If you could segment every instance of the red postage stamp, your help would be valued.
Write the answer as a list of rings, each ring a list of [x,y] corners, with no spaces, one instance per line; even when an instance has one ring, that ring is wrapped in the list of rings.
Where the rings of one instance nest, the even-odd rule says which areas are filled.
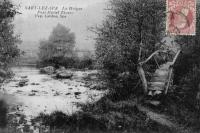
[[[196,0],[167,0],[167,19],[166,28],[166,32],[171,35],[195,35],[196,29]]]

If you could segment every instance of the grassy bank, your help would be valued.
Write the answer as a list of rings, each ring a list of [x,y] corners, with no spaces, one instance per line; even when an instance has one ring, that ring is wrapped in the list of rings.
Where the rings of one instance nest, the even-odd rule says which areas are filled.
[[[49,115],[41,114],[39,114],[41,115],[34,120],[36,121],[40,121],[42,125],[47,126],[51,131],[55,131],[57,129],[64,131],[67,133],[70,132],[78,133],[79,132],[84,132],[91,133],[89,132],[105,133],[109,132],[118,133],[152,133],[168,133],[175,132],[174,129],[170,129],[170,128],[164,125],[155,122],[150,119],[149,118],[146,113],[140,111],[137,104],[137,100],[130,98],[126,100],[115,102],[111,100],[106,96],[102,98],[102,99],[95,103],[91,104],[83,105],[78,105],[82,107],[82,110],[73,114],[74,115],[67,115],[61,112],[55,112]]]

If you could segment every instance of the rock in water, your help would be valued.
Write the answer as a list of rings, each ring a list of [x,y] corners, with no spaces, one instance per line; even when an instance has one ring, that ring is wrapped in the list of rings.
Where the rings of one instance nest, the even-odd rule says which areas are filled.
[[[21,78],[26,79],[24,78],[28,78],[28,76],[21,76]]]
[[[68,71],[65,67],[60,67],[59,69],[55,70],[55,76],[53,77],[60,79],[68,79],[72,77],[73,75],[73,73]]]
[[[72,77],[74,75],[72,73],[66,72],[62,71],[64,72],[59,72],[56,74],[56,78],[63,79],[68,79]]]
[[[29,96],[35,96],[35,93],[30,93]]]
[[[24,85],[28,85],[26,83],[30,80],[27,79],[23,79],[22,81],[21,79],[18,85],[21,87],[26,86]]]
[[[76,96],[81,94],[81,92],[74,92],[74,93]]]
[[[80,92],[74,92],[75,97],[76,99],[80,99],[78,96],[82,93]]]
[[[53,74],[55,70],[54,67],[50,66],[42,68],[40,70],[41,73],[48,74]]]

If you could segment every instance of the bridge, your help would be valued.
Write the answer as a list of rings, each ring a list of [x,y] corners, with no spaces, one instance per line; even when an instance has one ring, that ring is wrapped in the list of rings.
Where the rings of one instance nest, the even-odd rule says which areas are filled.
[[[173,67],[181,51],[182,50],[178,50],[174,51],[169,49],[167,50],[158,50],[153,53],[145,60],[138,63],[138,68],[137,68],[140,78],[141,79],[144,91],[147,95],[154,96],[160,94],[167,94],[170,88],[173,83],[173,72],[174,68]]]

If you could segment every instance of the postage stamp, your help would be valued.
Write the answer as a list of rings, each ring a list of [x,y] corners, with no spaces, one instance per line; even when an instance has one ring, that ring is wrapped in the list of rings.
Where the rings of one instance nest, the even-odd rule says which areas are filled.
[[[196,31],[196,0],[167,0],[167,13],[166,30],[167,34],[174,35],[195,35]]]

